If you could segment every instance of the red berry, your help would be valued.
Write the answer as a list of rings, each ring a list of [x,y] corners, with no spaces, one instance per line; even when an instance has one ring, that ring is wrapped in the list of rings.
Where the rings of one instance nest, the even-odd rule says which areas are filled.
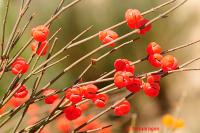
[[[129,72],[131,72],[133,75],[135,71],[135,66],[133,64],[132,66],[130,65],[126,67],[126,71]]]
[[[58,99],[58,95],[57,94],[51,95],[51,94],[55,93],[56,90],[52,89],[46,89],[43,91],[43,95],[46,96],[44,100],[45,103],[48,104],[53,104],[55,100],[56,101]],[[51,96],[48,96],[49,95]]]
[[[20,86],[20,87],[14,95],[15,98],[25,98],[27,96],[28,92],[25,86],[24,85]],[[18,84],[15,86],[18,87]]]
[[[65,115],[68,120],[74,120],[81,116],[81,112],[80,108],[73,106],[69,106],[71,107],[68,107],[65,109],[64,110]]]
[[[153,66],[158,68],[161,67],[161,61],[163,57],[161,54],[156,54],[158,53],[150,55],[149,54],[148,59],[149,63]]]
[[[75,104],[81,101],[82,99],[82,92],[80,88],[70,88],[72,89],[68,89],[66,92],[66,98],[68,98],[71,102]]]
[[[16,75],[20,73],[22,74],[26,73],[29,67],[30,66],[26,63],[25,59],[21,58],[17,58],[13,63],[11,66],[12,73]]]
[[[45,41],[49,33],[49,29],[43,25],[39,25],[41,26],[38,26],[32,29],[32,33],[31,33],[33,37],[36,41],[41,42]]]
[[[100,31],[99,34],[99,39],[103,42],[101,43],[106,44],[118,38],[118,34],[115,32],[111,30],[106,30],[104,31]],[[109,45],[111,46],[115,46],[115,43],[111,44]]]
[[[131,80],[126,87],[129,91],[135,93],[141,90],[142,82],[143,81],[139,78],[131,78]]]
[[[48,49],[48,46],[47,41],[45,41],[40,43],[36,42],[33,42],[32,45],[32,51],[38,55],[43,56],[47,53]]]
[[[125,71],[127,63],[128,65],[129,63],[127,59],[116,59],[114,63],[114,68],[115,66],[116,71]]]
[[[146,24],[150,21],[146,19],[142,19],[141,22],[140,20],[136,28],[139,29],[140,29],[139,34],[143,35],[147,32],[151,30],[152,28],[151,24],[150,24],[147,26],[144,25]]]
[[[158,96],[160,89],[160,87],[158,83],[150,83],[152,84],[148,83],[144,83],[143,85],[143,89],[146,95],[152,97],[154,97]]]
[[[90,99],[95,98],[96,94],[98,90],[98,89],[95,85],[91,84],[84,86],[83,89],[83,93],[85,98]]]
[[[106,36],[102,42],[104,44],[106,44],[113,41],[113,40],[110,36]],[[115,46],[115,43],[111,43],[113,44],[110,44],[110,46]]]
[[[126,85],[132,80],[129,78],[133,77],[133,74],[129,72],[123,71],[125,72],[119,71],[115,73],[114,78],[114,82],[116,87],[121,88],[126,87]]]
[[[125,71],[130,72],[134,74],[135,69],[134,65],[132,66],[130,65],[130,61],[129,61],[126,59],[116,59],[114,63],[114,68],[115,66],[116,71]]]
[[[104,40],[107,35],[107,31],[106,30],[104,31],[100,31],[99,34],[99,40],[102,40],[100,41]]]
[[[159,75],[149,75],[147,78],[147,82],[151,84],[154,83],[159,83],[161,78],[161,76]]]
[[[167,55],[163,57],[161,61],[161,66],[163,71],[165,72],[169,71],[174,70],[178,67],[178,63],[176,58],[174,56],[170,55]]]
[[[155,54],[156,53],[160,54],[162,50],[159,44],[155,43],[156,42],[153,42],[149,43],[146,50],[147,54],[151,55],[149,54]]]
[[[101,108],[105,107],[106,103],[107,105],[108,100],[108,96],[105,94],[97,94],[95,98],[93,100],[94,104],[98,107]]]
[[[139,10],[135,9],[128,9],[125,14],[125,19],[129,28],[133,29],[137,27],[138,23],[143,19],[143,17],[140,12]]]
[[[125,101],[121,103],[114,108],[114,111],[115,115],[120,116],[128,114],[130,111],[130,103],[127,101]]]

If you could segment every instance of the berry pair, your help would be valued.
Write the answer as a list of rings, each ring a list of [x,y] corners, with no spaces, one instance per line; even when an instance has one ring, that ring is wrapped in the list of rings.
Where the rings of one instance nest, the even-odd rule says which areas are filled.
[[[111,30],[107,30],[103,31],[100,31],[99,34],[99,40],[104,44],[106,44],[113,41],[114,40],[118,38],[118,34],[115,32]],[[110,44],[110,46],[115,46],[115,43],[111,43],[113,44]]]
[[[96,94],[98,90],[97,86],[93,85],[94,84],[90,84],[82,87],[83,91],[83,93],[84,97],[88,99],[92,99],[96,97]]]
[[[130,91],[134,93],[139,91],[141,88],[142,83],[141,79],[134,76],[134,73],[135,69],[134,65],[132,66],[131,67],[131,62],[126,59],[117,59],[114,63],[114,65],[116,72],[114,76],[114,80],[115,86],[119,87],[117,88],[121,88],[125,87]]]
[[[13,63],[11,66],[11,70],[14,75],[21,74],[22,74],[26,73],[29,67],[30,66],[26,63],[25,59],[21,58],[17,58]]]
[[[73,104],[75,104],[81,101],[83,97],[87,99],[91,99],[96,106],[100,108],[106,107],[105,106],[108,101],[108,99],[107,95],[103,94],[97,94],[98,89],[95,85],[91,84],[88,85],[80,87],[72,88],[71,88],[66,91],[66,98],[70,100]]]
[[[128,91],[129,90],[131,92],[135,93],[141,90],[141,88],[142,82],[140,78],[134,77],[134,75],[132,73],[124,71],[122,72],[123,71],[119,71],[115,73],[114,78],[114,83],[116,87],[121,88],[126,87]]]
[[[82,88],[71,88],[67,90],[65,94],[66,98],[70,100],[73,104],[75,104],[81,101],[82,99],[83,93],[81,89]]]
[[[161,61],[163,57],[161,54],[162,50],[159,44],[155,43],[156,42],[153,42],[149,43],[146,49],[146,51],[148,55],[148,60],[151,65],[157,68],[161,67]]]
[[[33,52],[37,54],[38,55],[44,56],[47,52],[48,48],[48,44],[47,44],[48,42],[46,40],[49,33],[49,31],[48,27],[41,25],[40,26],[36,26],[38,27],[32,29],[32,33],[31,33],[33,37],[36,41],[37,42],[33,42],[31,47]]]
[[[97,94],[98,89],[95,85],[91,84],[88,85],[84,86],[83,87],[83,94],[85,98],[90,99],[91,99],[96,106],[96,107],[101,108],[105,107],[108,101],[108,96],[105,94]]]
[[[135,9],[128,9],[125,13],[125,19],[129,28],[132,29],[140,29],[139,34],[141,34],[142,35],[151,30],[152,27],[151,24],[150,24],[146,26],[146,25],[149,21],[142,16],[139,10]]]
[[[108,96],[105,94],[97,94],[95,98],[92,99],[93,103],[97,106],[95,107],[101,108],[105,107],[108,101]]]
[[[147,83],[143,83],[143,89],[146,95],[151,97],[155,97],[158,96],[160,90],[160,86],[159,83],[161,78],[160,75],[149,75],[147,78]]]
[[[118,105],[114,108],[114,114],[118,116],[122,116],[128,114],[130,111],[131,107],[129,102],[128,101],[124,101]]]
[[[114,83],[116,87],[121,88],[126,87],[129,83],[130,85],[131,79],[134,75],[132,73],[124,71],[117,71],[114,76]]]
[[[42,56],[46,55],[47,51],[48,51],[48,46],[49,48],[48,43],[47,41],[44,41],[40,43],[36,41],[34,42],[33,42],[31,47],[32,51],[38,55]]]
[[[124,71],[129,72],[133,74],[134,74],[135,68],[135,67],[133,64],[131,67],[131,62],[129,60],[125,59],[117,59],[116,61],[115,59],[114,66],[116,71]]]
[[[32,29],[32,30],[31,34],[36,41],[41,42],[46,41],[47,37],[49,33],[49,29],[45,26],[43,25],[39,25],[41,26],[38,26]]]
[[[67,99],[68,99],[74,104],[75,104],[81,101],[83,96],[85,98],[88,99],[92,99],[96,97],[96,92],[97,94],[98,89],[95,85],[91,84],[88,85],[79,87],[71,88],[68,89],[65,94]]]

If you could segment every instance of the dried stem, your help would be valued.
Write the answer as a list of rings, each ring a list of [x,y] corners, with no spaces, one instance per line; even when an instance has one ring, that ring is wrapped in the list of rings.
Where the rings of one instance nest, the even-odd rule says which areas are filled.
[[[34,75],[35,75],[45,70],[46,70],[51,67],[61,62],[69,57],[69,55],[67,55],[58,60],[50,64],[45,67],[44,67],[41,69],[35,72]]]
[[[106,109],[96,115],[92,118],[86,122],[82,124],[78,127],[75,129],[74,129],[73,133],[77,132],[78,131],[87,125],[100,117],[112,109],[116,106],[120,104],[122,102],[134,95],[134,93],[131,93],[121,99],[117,101],[112,105],[110,106]]]
[[[98,62],[109,55],[121,48],[126,45],[132,43],[140,38],[136,38],[136,39],[129,41],[119,45],[119,46],[116,47],[106,53],[95,59],[93,58],[92,57],[91,62],[84,70],[79,76],[77,81],[78,81],[82,78],[85,73],[86,75],[86,73],[92,66],[96,65],[97,61]]]
[[[18,33],[20,34],[16,34],[12,42],[12,47],[11,52],[13,48],[15,45],[16,45],[19,40],[23,35],[25,31],[26,30],[33,19],[35,15],[36,14],[32,14],[29,19],[28,21],[25,25],[21,32]],[[9,60],[9,62],[10,62],[10,61]],[[8,64],[8,66],[9,66],[9,65]]]
[[[6,24],[8,12],[9,8],[10,0],[8,0],[6,5],[5,14],[3,21],[3,25],[2,28],[3,26],[2,31],[2,38],[1,36],[2,39],[0,44],[1,44],[0,48],[1,46],[1,56],[2,58],[4,48],[5,32]],[[4,59],[0,59],[2,60]],[[1,63],[0,62],[0,64],[1,64]]]
[[[141,15],[146,15],[159,9],[172,3],[178,0],[169,0],[171,1],[167,1],[167,2],[157,6],[153,8],[142,13]],[[83,40],[73,43],[69,48],[76,46],[92,39],[98,36],[99,33],[97,33]],[[118,27],[126,23],[126,21],[121,21],[123,22],[120,22],[104,30],[110,30]]]
[[[181,45],[176,47],[162,52],[161,54],[165,54],[179,50],[183,48],[187,48],[186,47],[195,45],[199,44],[200,40],[196,40],[198,41],[194,41],[186,44]],[[131,63],[131,65],[134,65],[142,62],[146,60],[147,60],[148,56],[147,56],[145,57],[144,57]],[[109,72],[97,79],[98,80],[100,80],[105,78],[109,76],[115,72],[114,68],[113,70]]]
[[[22,18],[28,9],[31,2],[31,0],[28,0],[24,6],[22,10],[21,9],[17,20],[16,21],[15,25],[12,32],[11,31],[10,37],[7,43],[7,45],[3,54],[3,56],[8,56],[9,53],[12,46],[11,47],[11,43],[13,39],[13,38],[18,27]]]

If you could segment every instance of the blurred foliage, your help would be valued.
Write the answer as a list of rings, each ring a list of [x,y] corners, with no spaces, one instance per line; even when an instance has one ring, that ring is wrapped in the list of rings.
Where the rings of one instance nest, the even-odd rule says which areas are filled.
[[[139,40],[124,47],[96,64],[83,78],[84,81],[93,80],[101,75],[102,73],[107,72],[113,69],[113,63],[116,58],[127,58],[134,61],[143,57],[146,55],[145,48],[150,41],[154,41],[160,44],[164,50],[192,41],[200,36],[191,37],[195,28],[195,25],[199,24],[199,11],[193,10],[190,5],[200,4],[199,0],[190,0],[187,4],[181,7],[165,18],[153,24],[153,29]],[[60,39],[56,45],[55,53],[57,51],[67,44],[70,40],[89,26],[93,25],[92,29],[80,39],[82,39],[108,27],[122,21],[124,18],[124,12],[129,8],[136,8],[141,11],[145,11],[153,7],[167,1],[165,0],[83,0],[75,6],[71,8],[59,17],[56,22],[54,22],[51,28],[51,35],[59,28],[63,30],[56,36]],[[178,101],[179,93],[174,92],[175,87],[179,87],[180,89],[190,87],[192,90],[192,85],[180,77],[186,76],[186,74],[178,74],[176,75],[172,75],[162,80],[161,93],[160,97],[153,99],[148,98],[141,93],[131,99],[134,108],[133,111],[140,115],[139,116],[136,122],[147,123],[161,114],[174,109],[173,100]],[[13,55],[23,46],[30,36],[30,31],[32,27],[42,24],[49,18],[59,3],[59,0],[33,0],[30,9],[20,25],[22,28],[32,13],[36,14],[31,24],[23,37],[16,46],[13,51]],[[95,38],[77,47],[71,49],[65,52],[59,57],[57,59],[65,55],[69,55],[69,58],[60,64],[53,67],[47,71],[42,83],[41,86],[47,83],[53,77],[60,72],[67,66],[101,44],[97,38]],[[89,58],[72,69],[55,83],[50,87],[61,89],[71,84],[90,62]],[[7,40],[17,17],[20,5],[20,2],[12,0],[10,11],[9,9],[8,22],[6,28],[6,40]],[[179,59],[181,63],[193,58],[199,53],[198,50],[193,49],[194,51],[187,49],[188,50],[183,50],[173,53]],[[154,70],[146,61],[136,66],[137,73],[143,73]],[[13,77],[11,74],[6,74],[0,85],[1,92],[4,90]],[[125,24],[115,30],[121,35],[123,35],[131,31]],[[6,0],[0,0],[0,22],[1,24],[5,8],[4,7]],[[158,15],[170,7],[170,5],[145,17],[150,19]],[[98,57],[110,49],[110,47],[94,54],[91,58],[96,58]],[[133,35],[117,43],[119,44],[138,37],[138,35]],[[32,49],[28,48],[22,55],[24,58],[28,58]],[[110,119],[116,119],[116,123],[122,119],[116,118],[111,115]],[[129,120],[130,116],[124,116],[123,122]],[[31,86],[33,82],[29,81],[26,85]],[[66,4],[73,0],[66,0]],[[199,129],[197,126],[195,131]],[[98,87],[104,86],[103,84]],[[114,101],[117,98],[113,98]]]

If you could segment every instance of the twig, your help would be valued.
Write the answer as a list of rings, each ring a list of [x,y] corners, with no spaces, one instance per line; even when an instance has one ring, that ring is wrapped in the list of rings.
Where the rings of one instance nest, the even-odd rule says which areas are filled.
[[[35,75],[45,70],[46,70],[51,67],[55,65],[68,58],[70,56],[68,55],[65,56],[58,60],[50,64],[45,67],[44,67],[41,69],[35,72],[34,75]]]
[[[146,15],[159,9],[172,3],[178,0],[171,0],[169,1],[168,1],[151,9],[146,11],[141,14],[142,15]],[[76,46],[92,39],[98,36],[99,33],[97,33],[83,40],[73,43],[69,48]],[[122,21],[118,23],[104,30],[108,30],[116,28],[126,23],[126,21]]]
[[[79,76],[77,81],[79,81],[83,76],[92,66],[96,65],[97,61],[98,62],[107,56],[121,48],[126,45],[132,43],[140,38],[136,38],[136,39],[129,41],[119,45],[119,46],[116,47],[106,53],[102,55],[96,59],[91,59],[91,62],[84,70]]]
[[[4,18],[3,19],[2,34],[2,35],[1,39],[2,37],[1,44],[1,57],[3,54],[4,47],[3,49],[4,46],[5,34],[5,32],[6,24],[8,12],[9,8],[10,0],[8,0],[6,5],[5,14]]]

